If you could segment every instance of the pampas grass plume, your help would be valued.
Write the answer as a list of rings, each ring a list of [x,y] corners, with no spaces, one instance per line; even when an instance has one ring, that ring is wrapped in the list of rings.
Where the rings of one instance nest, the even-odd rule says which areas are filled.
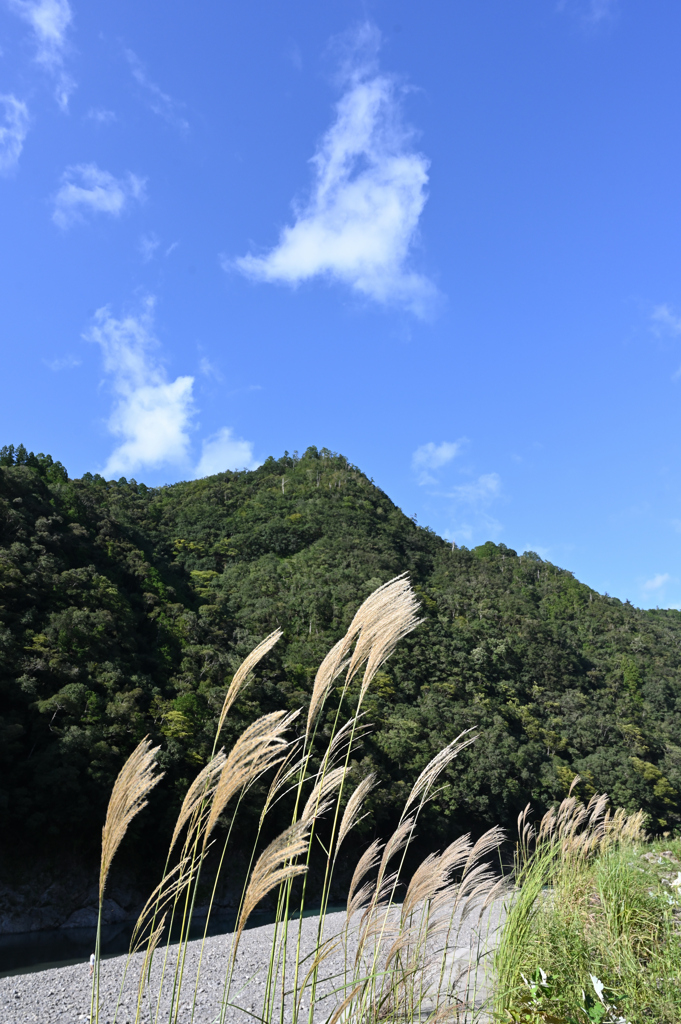
[[[234,675],[225,697],[216,733],[216,740],[220,735],[226,716],[245,685],[250,673],[264,656],[268,653],[283,635],[283,631],[279,628],[267,637],[248,654],[237,671]]]
[[[102,846],[99,885],[99,898],[101,902],[113,858],[132,820],[147,804],[147,795],[164,775],[155,771],[155,760],[159,747],[152,748],[150,739],[146,736],[138,745],[125,763],[115,782],[109,802],[102,834]]]

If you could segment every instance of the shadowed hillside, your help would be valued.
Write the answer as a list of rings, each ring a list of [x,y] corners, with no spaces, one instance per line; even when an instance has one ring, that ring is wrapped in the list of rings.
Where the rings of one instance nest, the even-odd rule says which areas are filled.
[[[60,463],[10,447],[0,451],[0,812],[6,857],[41,848],[78,850],[87,859],[96,849],[110,786],[125,757],[146,732],[162,745],[163,789],[134,829],[128,848],[138,851],[161,832],[164,844],[187,784],[208,756],[226,687],[244,654],[279,625],[285,636],[261,665],[224,732],[225,745],[258,714],[278,708],[307,707],[316,665],[345,630],[361,601],[379,584],[407,570],[421,599],[424,622],[396,653],[370,690],[366,719],[375,725],[356,756],[356,775],[375,769],[384,783],[373,795],[364,835],[384,827],[427,759],[463,729],[477,725],[481,739],[456,762],[420,829],[431,848],[456,833],[496,823],[511,825],[528,800],[539,810],[565,794],[575,773],[581,774],[580,796],[607,790],[616,805],[647,810],[654,830],[677,825],[681,792],[681,612],[640,610],[593,591],[531,552],[520,556],[502,544],[456,549],[429,530],[418,526],[344,457],[311,447],[303,457],[270,458],[256,471],[224,474],[162,488],[90,476],[70,481]]]

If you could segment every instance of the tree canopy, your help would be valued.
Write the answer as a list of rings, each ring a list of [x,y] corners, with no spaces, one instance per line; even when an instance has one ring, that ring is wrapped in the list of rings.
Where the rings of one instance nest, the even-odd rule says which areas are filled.
[[[511,825],[528,800],[540,810],[564,796],[578,773],[580,796],[606,790],[615,805],[645,809],[655,830],[675,828],[681,817],[681,611],[645,611],[596,592],[530,551],[521,555],[499,543],[459,549],[404,515],[355,465],[325,449],[268,459],[261,467],[153,489],[133,480],[107,481],[97,474],[69,480],[63,465],[19,446],[0,449],[0,812],[3,834],[19,852],[47,836],[56,848],[79,837],[84,849],[96,849],[108,793],[123,760],[146,733],[162,743],[165,797],[149,807],[146,828],[166,833],[189,782],[208,757],[225,690],[244,655],[277,626],[285,632],[228,719],[222,739],[226,746],[255,716],[279,708],[306,707],[318,662],[347,627],[360,602],[381,583],[407,570],[420,598],[424,622],[399,648],[372,686],[366,707],[373,728],[355,757],[356,774],[376,770],[383,784],[375,791],[365,829],[382,828],[429,757],[463,730],[476,725],[481,737],[453,766],[424,823],[433,842],[494,823]]]

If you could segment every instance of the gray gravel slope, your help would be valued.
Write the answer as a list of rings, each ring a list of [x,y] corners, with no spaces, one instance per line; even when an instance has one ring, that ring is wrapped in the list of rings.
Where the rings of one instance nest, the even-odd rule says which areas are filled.
[[[0,979],[0,1024],[80,1024],[89,1020],[91,987],[88,963]],[[200,963],[194,1024],[211,1024],[219,1015],[231,942],[231,934],[208,937],[201,956],[201,940],[190,942],[187,949],[178,1024],[189,1024],[197,970]],[[246,930],[241,938],[231,990],[226,1020],[233,1024],[256,1024],[254,1015],[260,1016],[274,924]],[[448,952],[447,961],[461,978],[455,988],[463,993],[467,978],[478,975],[478,995],[484,990],[484,969],[477,966],[480,952],[492,948],[501,908],[494,907],[478,922],[476,914],[462,923]],[[336,991],[341,983],[345,965],[345,953],[341,942],[322,964],[319,975],[325,979],[318,988],[317,997],[324,996],[320,1003],[316,1003],[315,1021],[324,1022],[342,998]],[[104,960],[101,967],[100,1024],[111,1024],[125,966],[125,956]],[[138,986],[144,954],[137,954],[129,964],[116,1024],[134,1024]],[[156,1001],[165,952],[162,948],[155,954],[151,980],[140,1021],[153,1021],[156,1016]],[[165,968],[165,981],[158,1019],[160,1024],[168,1020],[169,1000],[178,948],[171,945]],[[307,917],[302,922],[301,947],[303,956],[310,954],[317,944],[318,917]],[[345,913],[327,915],[324,931],[324,940],[339,935],[345,923]],[[291,1022],[292,1010],[290,999],[285,999],[284,1022]],[[302,1006],[309,1008],[309,988],[303,997]],[[289,956],[287,977],[292,979],[293,965]],[[300,974],[305,975],[311,963],[309,958]],[[354,943],[351,933],[348,946],[352,956]],[[298,931],[297,920],[288,927]]]

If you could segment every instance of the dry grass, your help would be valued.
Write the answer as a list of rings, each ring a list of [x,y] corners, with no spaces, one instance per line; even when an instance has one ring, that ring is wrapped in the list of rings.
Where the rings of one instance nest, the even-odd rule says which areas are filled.
[[[103,900],[106,884],[113,859],[134,817],[146,806],[148,794],[163,776],[156,769],[155,758],[160,747],[152,747],[150,740],[146,736],[138,745],[123,766],[115,782],[109,802],[102,837],[99,884],[99,903],[95,958],[91,995],[90,1020],[99,1020],[100,944]]]
[[[109,802],[102,834],[102,843],[99,884],[99,898],[101,902],[113,858],[132,820],[147,804],[147,795],[163,776],[156,771],[155,758],[160,747],[152,747],[150,739],[146,738],[139,743],[122,768],[115,782]]]
[[[254,867],[245,892],[234,941],[233,955],[235,955],[239,940],[248,919],[255,908],[272,890],[284,882],[307,871],[307,866],[295,863],[297,859],[307,853],[309,831],[313,820],[312,816],[306,819],[302,819],[288,828],[267,847],[258,859]]]
[[[260,717],[238,739],[223,765],[215,790],[204,833],[204,846],[228,803],[238,792],[242,791],[268,770],[282,761],[287,743],[283,736],[300,712],[287,713],[279,711]]]
[[[234,676],[226,694],[216,731],[216,744],[219,739],[227,714],[239,696],[247,682],[250,674],[261,660],[276,644],[283,634],[282,629],[277,629],[254,648],[244,660]]]
[[[362,605],[354,617],[346,634],[331,650],[322,662],[316,676],[308,712],[307,731],[309,735],[336,679],[347,668],[345,684],[346,689],[363,666],[367,663],[360,694],[359,705],[376,673],[393,651],[398,642],[420,623],[416,616],[418,604],[405,573],[377,588]],[[355,647],[351,659],[347,659],[354,643]]]
[[[172,835],[164,878],[150,897],[136,928],[133,947],[147,949],[139,987],[138,1018],[155,951],[162,941],[164,923],[181,911],[182,930],[172,978],[165,979],[166,952],[159,984],[172,990],[170,1021],[177,1024],[183,991],[186,948],[201,868],[222,816],[235,799],[211,899],[211,908],[242,798],[255,781],[266,776],[269,782],[240,905],[224,986],[220,1023],[225,1021],[238,945],[255,907],[276,893],[277,920],[271,949],[262,953],[268,968],[259,1020],[271,1024],[290,1011],[293,1024],[301,1024],[300,1014],[338,1024],[401,1024],[488,1020],[493,1010],[501,1020],[550,1021],[551,1015],[521,1016],[537,1007],[517,1000],[526,966],[557,932],[544,913],[551,903],[541,892],[547,884],[567,900],[598,885],[603,910],[590,904],[588,911],[609,936],[627,932],[620,904],[605,892],[621,893],[619,872],[603,881],[606,866],[642,839],[643,816],[610,812],[604,795],[583,805],[571,794],[534,826],[528,806],[520,817],[515,886],[494,967],[482,982],[487,939],[481,931],[490,907],[504,901],[510,883],[491,868],[491,861],[505,834],[493,827],[474,843],[468,834],[427,857],[405,881],[405,856],[423,810],[459,753],[476,741],[475,733],[464,732],[431,759],[413,783],[396,828],[386,841],[374,840],[359,858],[349,888],[344,927],[332,940],[323,940],[324,921],[339,848],[362,820],[364,804],[377,781],[373,775],[361,780],[348,799],[344,799],[352,754],[367,726],[361,722],[361,704],[378,671],[399,641],[418,624],[416,597],[404,574],[380,587],[360,606],[345,636],[326,655],[315,677],[306,722],[293,737],[299,712],[266,714],[246,729],[226,755],[220,750],[189,787]],[[154,751],[146,739],[135,751],[116,782],[103,835],[101,894],[115,852],[133,816],[145,805],[147,793],[160,777],[153,772]],[[330,826],[323,836],[326,861],[316,946],[306,960],[301,950],[301,922],[290,928],[293,881],[308,871],[317,820],[327,814]],[[227,715],[259,662],[282,635],[276,630],[244,660],[227,690],[216,733],[216,745]],[[271,808],[285,799],[291,804],[291,825],[263,849],[260,835]],[[345,966],[327,1010],[322,1010],[318,989],[341,942]],[[325,719],[330,732],[323,750],[317,727],[332,691],[337,705]],[[480,943],[477,953],[458,959],[458,947],[469,942],[471,927]],[[200,960],[193,984],[195,996],[199,983]],[[305,880],[302,876],[301,909],[305,899]],[[304,992],[310,1008],[303,1010]]]
[[[337,840],[337,848],[339,848],[348,834],[366,816],[360,814],[365,800],[371,790],[376,786],[377,778],[374,773],[370,773],[358,785],[349,798],[342,817]]]
[[[570,794],[557,808],[547,811],[536,828],[530,821],[529,807],[519,817],[515,888],[495,959],[496,1011],[500,1019],[524,1021],[614,1021],[668,1024],[681,1020],[681,990],[677,980],[681,969],[681,954],[677,918],[681,911],[672,890],[651,887],[651,880],[635,859],[646,847],[643,813],[610,812],[606,795],[595,795],[586,806]]]
[[[187,792],[180,810],[171,840],[169,850],[170,855],[181,832],[187,822],[194,820],[200,815],[206,803],[214,793],[216,788],[226,760],[224,752],[220,750],[199,773]]]

